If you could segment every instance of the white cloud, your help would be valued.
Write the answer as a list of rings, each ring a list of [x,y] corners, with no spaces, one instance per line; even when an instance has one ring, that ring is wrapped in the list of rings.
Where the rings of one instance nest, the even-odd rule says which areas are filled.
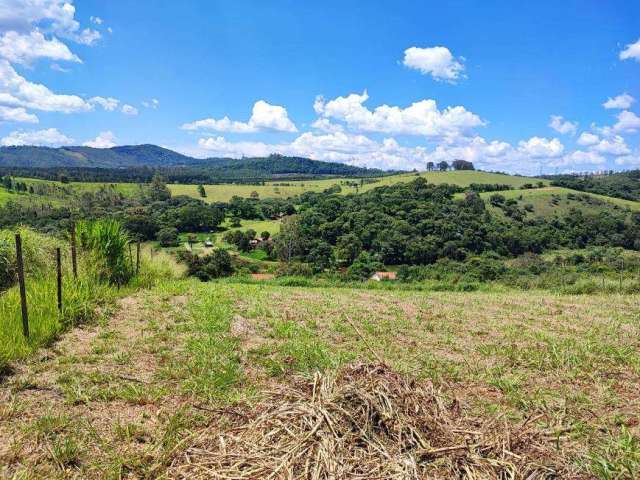
[[[571,122],[558,115],[552,115],[550,122],[548,126],[561,134],[568,134],[575,135],[578,126],[577,122]]]
[[[115,135],[110,131],[105,131],[98,134],[98,136],[94,139],[83,143],[83,146],[91,147],[96,148],[110,148],[116,146]]]
[[[15,31],[7,31],[0,38],[0,56],[11,62],[26,65],[31,64],[33,60],[40,58],[48,58],[53,60],[68,61],[82,63],[78,56],[72,53],[67,46],[55,37],[48,39],[39,31],[33,31],[27,34],[22,34]]]
[[[566,166],[589,165],[601,165],[606,163],[606,158],[594,151],[586,151],[576,150],[556,161],[549,163],[549,166],[554,167]]]
[[[15,131],[0,140],[0,144],[4,146],[18,146],[25,145],[48,146],[70,145],[75,141],[60,132],[55,127],[43,130],[35,131]]]
[[[538,158],[550,158],[559,157],[564,152],[564,146],[556,137],[550,140],[546,138],[534,136],[527,140],[519,142],[519,151],[531,158],[537,159]]]
[[[317,130],[328,133],[342,132],[345,129],[340,125],[332,123],[329,119],[325,118],[319,118],[314,122],[312,123],[311,127]]]
[[[590,149],[591,150],[604,154],[614,155],[618,156],[623,155],[627,155],[631,152],[628,146],[627,146],[623,137],[617,135],[609,139],[603,139],[599,142],[591,146]]]
[[[74,95],[67,95],[55,94],[44,85],[33,83],[20,76],[6,60],[0,60],[0,105],[16,107],[22,107],[45,111],[54,111],[68,113],[75,112],[88,111],[92,109],[91,105],[78,96]]]
[[[134,116],[139,114],[138,109],[128,104],[124,104],[121,109],[121,112],[127,115],[131,115]]]
[[[617,157],[614,162],[618,165],[628,167],[636,167],[636,168],[640,166],[640,146],[633,153],[629,155]]]
[[[640,38],[634,44],[628,44],[624,50],[620,52],[619,56],[620,60],[624,60],[633,58],[640,63]]]
[[[6,31],[11,30],[19,32],[29,32],[35,27],[39,27],[43,30],[54,33],[61,37],[70,39],[79,43],[91,45],[100,38],[100,33],[89,28],[81,29],[79,22],[75,18],[75,8],[71,1],[65,0],[3,0],[0,4],[0,29]]]
[[[430,75],[436,80],[441,81],[445,81],[453,83],[460,78],[465,78],[464,71],[464,65],[458,60],[454,58],[448,48],[441,46],[427,48],[411,47],[405,50],[403,64],[410,68],[418,70],[423,74]]]
[[[94,16],[90,16],[90,21],[95,24],[97,25],[101,25],[103,22],[103,21],[100,17]]]
[[[620,112],[617,116],[618,120],[613,129],[619,132],[634,132],[640,129],[640,118],[635,113],[625,110]]]
[[[113,111],[118,108],[120,101],[117,99],[110,97],[106,97],[96,96],[89,99],[88,102],[93,105],[97,105],[101,106],[104,110],[109,111]]]
[[[582,132],[577,141],[578,144],[581,145],[586,146],[593,145],[599,142],[600,138],[596,135],[589,132]]]
[[[146,108],[148,108],[157,109],[159,105],[159,100],[155,98],[153,98],[148,101],[142,101],[141,104]]]
[[[613,98],[609,98],[606,102],[603,103],[603,107],[606,109],[626,109],[630,108],[635,101],[634,97],[626,93],[617,96]]]
[[[218,120],[211,118],[195,121],[191,123],[183,124],[181,128],[185,130],[208,130],[224,132],[243,133],[250,133],[267,130],[285,132],[297,132],[297,128],[289,118],[287,111],[284,107],[270,104],[260,99],[253,105],[252,114],[248,122],[232,121],[226,116]]]
[[[38,117],[35,115],[26,111],[25,109],[21,107],[13,108],[0,105],[0,121],[10,122],[33,123],[38,123],[39,121]]]
[[[346,123],[348,127],[356,131],[395,134],[421,135],[430,137],[445,136],[456,136],[467,132],[476,127],[486,125],[480,117],[461,106],[449,107],[443,110],[438,110],[435,100],[430,99],[416,102],[406,108],[384,105],[377,107],[372,111],[362,104],[370,98],[365,90],[362,95],[352,94],[345,97],[339,97],[326,102],[320,97],[316,98],[314,109],[322,118],[331,119]]]
[[[365,136],[349,134],[342,132],[320,135],[307,132],[297,137],[293,142],[286,144],[270,144],[259,142],[229,142],[222,136],[217,137],[201,138],[198,143],[199,151],[188,150],[183,149],[184,153],[197,154],[201,156],[217,156],[239,158],[244,156],[253,157],[261,157],[276,153],[287,155],[303,156],[319,160],[331,161],[378,168],[391,169],[402,169],[423,168],[426,164],[426,149],[422,147],[408,148],[400,146],[395,139],[389,138],[385,139],[381,142],[377,142]]]

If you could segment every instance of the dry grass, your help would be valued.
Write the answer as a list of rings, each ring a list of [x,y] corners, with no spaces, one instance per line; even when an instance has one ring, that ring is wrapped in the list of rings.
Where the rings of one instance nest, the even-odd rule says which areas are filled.
[[[554,456],[547,438],[535,431],[533,418],[514,426],[508,426],[498,418],[476,419],[470,416],[457,401],[447,401],[431,382],[417,382],[395,372],[383,364],[358,364],[342,368],[336,375],[316,373],[312,380],[299,376],[289,385],[283,385],[269,392],[259,405],[232,413],[238,420],[220,430],[220,425],[208,426],[168,470],[168,477],[188,479],[315,479],[415,479],[438,478],[483,479],[520,479],[567,478],[571,473],[563,467],[548,462]]]

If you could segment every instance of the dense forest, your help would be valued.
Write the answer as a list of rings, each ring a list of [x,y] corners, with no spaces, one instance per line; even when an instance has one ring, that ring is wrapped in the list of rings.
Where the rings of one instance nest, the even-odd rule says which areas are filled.
[[[640,250],[640,214],[625,212],[603,212],[593,215],[587,215],[576,209],[563,216],[528,218],[513,205],[505,206],[505,218],[491,213],[476,191],[467,191],[464,199],[458,200],[452,196],[458,189],[448,185],[433,185],[420,178],[410,183],[380,187],[359,195],[342,196],[313,193],[306,193],[300,198],[299,214],[283,225],[281,234],[283,247],[278,254],[284,259],[299,258],[314,265],[317,270],[334,267],[345,267],[372,257],[385,265],[412,265],[431,264],[440,259],[463,260],[470,255],[493,254],[503,257],[513,257],[527,252],[540,253],[553,248],[582,248],[596,245],[617,246],[636,250]]]
[[[552,180],[552,185],[564,187],[582,191],[615,197],[635,201],[640,201],[640,170],[631,170],[628,171],[605,174],[591,175],[558,175],[545,177]]]

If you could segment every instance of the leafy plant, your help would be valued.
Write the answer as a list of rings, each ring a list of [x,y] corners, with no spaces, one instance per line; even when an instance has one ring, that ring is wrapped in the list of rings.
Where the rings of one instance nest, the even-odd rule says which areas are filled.
[[[95,256],[96,274],[101,278],[115,285],[124,285],[130,280],[134,273],[131,259],[129,257],[129,235],[120,222],[108,219],[102,220],[78,223],[77,232],[81,247]]]

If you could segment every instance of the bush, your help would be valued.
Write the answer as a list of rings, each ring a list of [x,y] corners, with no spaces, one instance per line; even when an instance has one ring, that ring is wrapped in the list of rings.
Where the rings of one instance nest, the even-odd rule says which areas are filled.
[[[187,251],[181,251],[179,254],[179,259],[187,264],[188,270],[188,275],[194,276],[203,281],[208,281],[212,279],[228,276],[234,273],[235,269],[231,257],[227,251],[222,249],[214,249],[211,253],[205,256],[199,256]]]
[[[179,245],[178,229],[170,227],[167,227],[160,230],[157,235],[157,239],[162,247],[174,247]]]
[[[111,219],[86,222],[79,222],[77,226],[78,239],[82,248],[94,255],[94,267],[99,278],[116,285],[124,285],[130,280],[134,273],[132,263],[128,257],[129,235],[120,222]]]
[[[363,250],[358,256],[348,270],[348,275],[353,278],[363,280],[370,278],[373,273],[383,269],[383,264],[378,259],[378,257]]]

